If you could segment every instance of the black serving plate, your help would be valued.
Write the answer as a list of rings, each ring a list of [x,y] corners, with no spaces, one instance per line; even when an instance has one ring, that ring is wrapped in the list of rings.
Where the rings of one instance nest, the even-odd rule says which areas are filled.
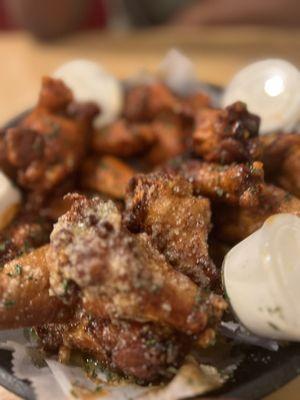
[[[243,354],[243,359],[235,371],[232,377],[220,390],[205,396],[205,398],[216,397],[224,398],[252,400],[258,400],[267,395],[273,392],[300,374],[300,344],[293,344],[282,347],[277,351],[270,351],[258,347],[241,345],[234,347],[233,352],[237,355]],[[0,350],[0,385],[24,399],[29,400],[36,400],[33,390],[29,382],[18,379],[12,374],[11,367],[11,353],[6,350]],[[201,88],[208,91],[213,98],[216,105],[222,91],[221,88],[211,85],[201,84]],[[11,120],[2,128],[6,129],[14,126],[20,122],[28,112],[24,112]]]

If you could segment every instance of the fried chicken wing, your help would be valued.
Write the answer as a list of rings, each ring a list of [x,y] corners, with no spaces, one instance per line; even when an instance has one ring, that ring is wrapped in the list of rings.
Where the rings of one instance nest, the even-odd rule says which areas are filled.
[[[145,175],[138,175],[131,180],[129,187],[128,194],[126,198],[126,212],[125,221],[129,229],[133,232],[146,232],[151,238],[153,245],[164,254],[167,260],[175,269],[184,274],[203,287],[208,285],[216,279],[216,270],[208,255],[208,248],[207,241],[210,224],[211,212],[208,200],[200,197],[196,198],[192,194],[192,185],[180,176],[171,176],[167,174],[154,173]]]
[[[300,198],[300,133],[294,133],[289,134],[285,133],[277,133],[275,134],[264,135],[260,137],[260,142],[262,146],[262,159],[266,173],[266,179],[291,193]]]
[[[255,162],[249,165],[245,164],[237,164],[223,165],[205,162],[194,159],[183,162],[177,170],[181,174],[192,184],[194,193],[208,198],[212,201],[225,203],[233,205],[237,204],[246,207],[256,206],[259,202],[259,197],[264,179],[264,174],[262,162]]]
[[[168,112],[177,113],[182,110],[181,102],[163,83],[157,82],[150,84],[135,86],[129,89],[126,94],[123,113],[126,119],[130,121],[149,121],[159,114]]]
[[[65,280],[73,282],[80,288],[84,307],[91,315],[101,318],[123,318],[133,320],[158,322],[162,324],[167,324],[176,329],[188,333],[202,333],[211,320],[217,321],[226,305],[220,297],[201,289],[186,276],[173,269],[151,244],[146,234],[132,234],[122,227],[120,213],[112,202],[104,202],[96,198],[89,200],[83,197],[78,197],[70,211],[60,218],[51,235],[51,246],[48,256],[48,262],[54,267],[54,274],[50,277],[52,290],[58,295],[63,295]]]
[[[8,129],[4,137],[4,144],[6,152],[7,163],[16,170],[18,184],[28,190],[40,192],[47,192],[60,183],[76,170],[86,151],[89,140],[88,136],[90,132],[92,120],[98,112],[97,106],[89,103],[76,104],[70,91],[61,81],[50,78],[44,78],[41,92],[38,104],[28,116],[22,121],[18,127]]]
[[[273,185],[264,185],[260,197],[260,204],[256,207],[240,207],[228,206],[223,204],[216,205],[213,210],[213,219],[215,230],[217,237],[227,243],[235,244],[242,240],[261,227],[267,218],[274,214],[281,213],[291,213],[300,216],[300,200],[289,193]]]
[[[234,162],[239,162],[250,161],[259,159],[260,153],[260,146],[257,138],[258,134],[260,120],[258,116],[249,113],[245,104],[238,101],[224,109],[216,109],[208,108],[200,110],[195,117],[195,128],[193,136],[193,142],[194,152],[206,161],[227,164]]]
[[[131,167],[115,157],[109,156],[104,156],[102,157],[89,157],[82,164],[80,172],[80,181],[82,188],[90,190],[100,192],[100,193],[116,199],[124,199],[128,182],[133,176],[135,171]]]
[[[87,355],[93,356],[103,366],[126,377],[133,377],[141,383],[148,383],[163,378],[171,377],[175,368],[179,366],[184,358],[190,346],[191,339],[188,343],[187,337],[174,331],[169,328],[149,323],[144,323],[116,320],[112,321],[93,318],[80,309],[74,319],[69,324],[48,324],[37,328],[37,333],[45,350],[56,353],[62,345],[65,348],[79,350]]]
[[[52,225],[48,219],[40,215],[38,215],[36,211],[28,211],[24,208],[5,229],[0,232],[0,269],[9,261],[49,242],[50,233],[52,229]]]
[[[151,167],[159,165],[179,155],[187,150],[191,140],[191,130],[189,130],[189,125],[186,120],[177,115],[169,113],[170,114],[162,114],[158,117],[154,119],[151,125],[156,139],[154,144],[145,156],[144,161]]]
[[[0,272],[0,329],[7,329],[24,327],[28,327],[49,322],[67,321],[71,314],[71,307],[65,307],[61,300],[57,297],[49,296],[49,271],[45,256],[47,246],[44,246],[9,262],[3,266]]]
[[[95,130],[92,137],[92,148],[97,154],[104,155],[110,155],[122,157],[129,157],[143,153],[153,145],[156,139],[155,133],[151,124],[143,123],[131,123],[122,118],[99,130]]]
[[[148,121],[152,120],[157,116],[161,114],[166,114],[180,115],[192,117],[196,111],[211,105],[211,100],[209,96],[203,92],[199,92],[183,97],[176,96],[163,82],[153,82],[148,84],[134,86],[128,89],[125,100],[124,113],[125,118],[131,121]]]

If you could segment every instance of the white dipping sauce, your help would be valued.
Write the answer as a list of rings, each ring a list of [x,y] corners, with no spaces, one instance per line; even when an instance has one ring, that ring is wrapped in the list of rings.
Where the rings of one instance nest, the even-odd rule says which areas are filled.
[[[269,218],[260,229],[238,244],[226,255],[223,265],[223,277],[224,287],[233,310],[240,321],[248,330],[259,336],[281,340],[300,341],[300,218],[290,214],[278,214]]]
[[[284,60],[276,59],[267,59],[267,60],[256,62],[244,68],[236,74],[225,90],[222,100],[222,106],[227,106],[236,101],[242,101],[246,103],[250,111],[257,114],[261,117],[261,133],[266,133],[278,130],[290,131],[299,123],[300,117],[300,73],[298,69],[290,63]]]
[[[94,122],[95,128],[100,128],[115,120],[122,111],[123,103],[123,90],[120,81],[105,71],[99,64],[86,60],[75,60],[61,66],[61,67],[54,72],[54,77],[62,79],[68,87],[72,90],[74,97],[77,101],[90,101],[94,102],[100,107],[101,111],[98,117],[95,118]]]
[[[21,193],[6,176],[1,170],[0,173],[0,230],[4,228],[11,220],[15,214],[17,210],[17,206],[21,203]]]

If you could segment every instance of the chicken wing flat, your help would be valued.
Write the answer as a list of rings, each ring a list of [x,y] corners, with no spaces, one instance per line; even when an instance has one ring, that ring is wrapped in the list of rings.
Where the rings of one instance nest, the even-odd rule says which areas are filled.
[[[207,241],[211,216],[209,201],[201,197],[195,198],[192,193],[192,186],[184,178],[161,173],[154,173],[145,175],[138,175],[131,180],[126,198],[126,210],[125,221],[129,230],[133,232],[146,232],[151,238],[152,243],[160,252],[164,254],[168,262],[178,271],[188,276],[194,281],[203,287],[208,286],[216,279],[216,269],[209,257]]]
[[[260,142],[262,146],[262,162],[263,160],[267,180],[281,187],[291,193],[300,198],[300,134],[296,133],[286,134],[288,133],[277,133],[275,134],[264,135],[260,137]]]
[[[47,322],[66,321],[71,315],[71,307],[65,307],[61,300],[57,297],[49,296],[49,271],[45,256],[47,247],[46,245],[5,264],[0,271],[0,329],[8,329],[24,327],[29,327]]]
[[[218,109],[208,108],[200,110],[195,117],[195,128],[193,136],[193,142],[194,152],[206,161],[227,164],[234,162],[245,162],[259,159],[260,155],[260,147],[257,139],[260,121],[258,116],[249,113],[245,104],[239,101],[224,109]]]
[[[36,330],[44,349],[51,352],[58,352],[60,348],[80,350],[83,354],[91,356],[98,361],[105,367],[126,377],[133,377],[141,383],[147,383],[171,377],[176,369],[182,362],[190,346],[191,340],[187,341],[187,337],[174,331],[169,328],[149,323],[144,323],[116,320],[112,321],[93,318],[80,309],[71,323],[61,324],[48,324],[37,328]]]
[[[235,205],[240,205],[246,207],[252,207],[259,204],[259,197],[264,180],[264,174],[262,162],[255,162],[251,164],[237,164],[223,165],[205,162],[194,159],[182,162],[177,171],[185,177],[192,185],[194,194],[203,196],[208,198],[214,202],[220,202]]]
[[[129,181],[133,176],[135,172],[131,167],[122,161],[112,156],[104,156],[100,157],[88,157],[83,163],[80,170],[80,182],[82,188],[98,192],[112,198],[119,199],[123,199],[125,196],[127,186]]]
[[[50,78],[44,78],[38,104],[28,116],[15,128],[8,129],[4,137],[4,145],[8,164],[16,170],[18,184],[28,190],[43,192],[51,190],[76,170],[87,149],[92,120],[98,112],[97,106],[89,103],[78,104],[73,101],[73,97],[70,91],[61,81]]]
[[[283,213],[290,213],[300,216],[300,200],[289,193],[275,186],[264,184],[260,197],[260,204],[256,207],[239,207],[229,206],[222,204],[216,205],[213,210],[214,232],[218,238],[227,243],[235,244],[242,240],[261,227],[267,218],[274,214]]]
[[[131,234],[121,223],[121,214],[112,202],[104,202],[97,198],[89,200],[83,197],[77,197],[70,211],[60,218],[51,235],[51,246],[48,256],[48,262],[53,266],[54,272],[50,279],[53,292],[60,296],[64,294],[66,281],[74,282],[81,290],[83,305],[87,312],[96,317],[113,319],[118,318],[150,322],[156,322],[169,325],[174,328],[187,334],[203,332],[210,322],[218,320],[226,306],[223,299],[197,286],[188,277],[173,269],[151,244],[148,237],[144,234]]]
[[[156,139],[154,131],[150,124],[142,123],[132,123],[122,118],[101,129],[94,131],[92,138],[92,148],[97,154],[104,155],[110,155],[122,157],[130,157],[136,155],[142,154],[152,146]]]

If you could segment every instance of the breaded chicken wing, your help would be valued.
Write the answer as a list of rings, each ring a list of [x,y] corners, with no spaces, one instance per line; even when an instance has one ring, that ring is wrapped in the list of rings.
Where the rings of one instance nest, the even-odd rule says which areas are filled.
[[[104,202],[96,198],[89,200],[83,197],[78,197],[70,211],[60,218],[51,235],[51,246],[48,256],[48,262],[53,266],[54,272],[50,279],[53,292],[57,295],[63,295],[66,282],[72,281],[80,288],[83,305],[87,312],[96,317],[113,319],[118,318],[149,322],[156,322],[169,325],[178,330],[190,334],[203,332],[211,321],[217,321],[226,305],[220,297],[208,292],[195,284],[186,276],[173,269],[151,244],[147,236],[142,234],[132,234],[122,227],[120,213],[112,202]]]
[[[94,104],[88,103],[78,104],[73,101],[73,97],[70,91],[61,81],[50,78],[44,78],[38,104],[28,116],[15,128],[8,129],[4,137],[4,142],[7,163],[16,170],[18,184],[28,190],[43,193],[51,190],[76,170],[87,149],[92,120],[99,111]]]
[[[229,206],[222,204],[216,205],[213,209],[214,232],[218,238],[227,243],[235,244],[242,240],[261,227],[267,218],[274,214],[281,213],[291,213],[300,216],[300,200],[289,193],[273,185],[264,185],[260,197],[260,204],[256,207],[243,207]]]
[[[208,286],[216,279],[216,269],[209,257],[207,241],[211,216],[210,206],[208,200],[200,197],[196,198],[192,194],[192,186],[184,178],[161,173],[154,173],[145,175],[138,175],[131,180],[126,198],[126,208],[125,221],[128,228],[133,232],[145,232],[149,235],[154,246],[165,255],[168,262],[178,271],[188,276],[194,281],[203,287]]]
[[[263,166],[261,162],[255,162],[251,164],[237,164],[223,165],[205,162],[194,159],[182,162],[177,171],[187,179],[192,184],[194,193],[208,198],[214,202],[220,202],[235,205],[240,205],[243,207],[249,207],[258,205],[260,192],[262,187],[264,175]]]
[[[28,252],[49,242],[50,233],[52,229],[52,225],[48,218],[45,218],[38,214],[36,210],[32,211],[27,211],[25,207],[22,208],[24,209],[20,211],[14,219],[5,229],[0,232],[0,269],[8,262]]]
[[[66,307],[59,298],[49,295],[49,271],[45,256],[47,247],[48,246],[44,246],[9,262],[3,266],[0,272],[0,329],[7,329],[24,327],[28,327],[49,322],[54,322],[67,321],[72,314],[72,306]]]
[[[93,356],[102,366],[127,377],[133,377],[141,383],[148,383],[163,378],[170,378],[175,368],[180,365],[192,343],[187,337],[174,331],[169,328],[149,323],[144,323],[116,320],[112,321],[93,318],[80,309],[79,309],[75,317],[70,323],[60,324],[48,324],[37,328],[37,333],[45,350],[56,353],[63,345],[63,348],[79,350],[87,355]]]
[[[245,104],[240,102],[237,102],[223,109],[218,109],[208,108],[200,110],[195,117],[195,128],[193,136],[193,140],[194,152],[206,161],[227,164],[234,162],[240,162],[257,160],[260,156],[260,147],[257,139],[260,121],[259,117],[253,114],[249,113]]]
[[[99,130],[95,130],[92,137],[92,148],[97,154],[104,155],[110,155],[122,157],[130,157],[136,155],[142,154],[152,146],[156,140],[155,133],[152,126],[150,124],[142,123],[131,123],[122,118]]]
[[[126,163],[112,156],[103,156],[101,157],[88,157],[83,163],[80,170],[80,183],[82,188],[98,192],[100,193],[116,199],[123,199],[125,196],[127,186],[129,181],[133,176],[135,171]]]

